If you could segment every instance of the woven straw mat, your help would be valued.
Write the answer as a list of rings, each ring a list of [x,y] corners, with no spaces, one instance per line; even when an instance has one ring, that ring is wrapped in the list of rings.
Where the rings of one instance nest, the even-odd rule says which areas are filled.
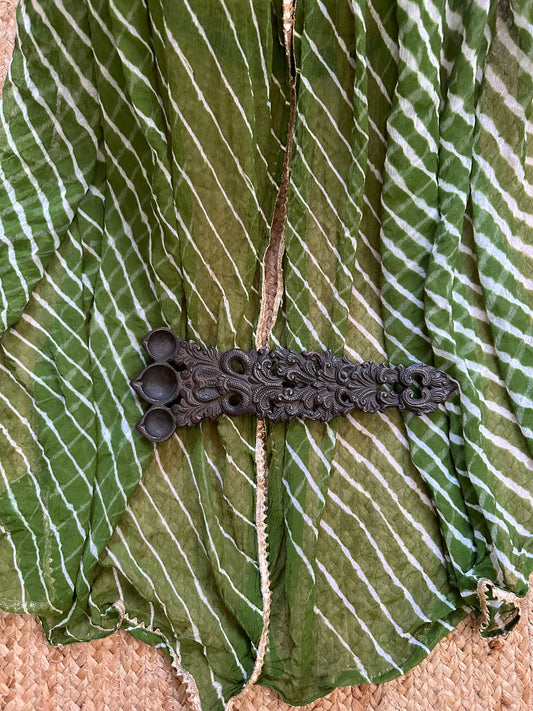
[[[121,631],[101,640],[54,648],[46,642],[39,620],[31,616],[15,615],[0,611],[0,710],[5,711],[153,711],[187,711],[184,689],[177,680],[169,662],[164,654]],[[533,590],[524,601],[521,623],[505,638],[490,641],[480,638],[475,618],[470,617],[436,647],[425,661],[403,677],[390,683],[342,688],[304,707],[305,711],[533,711]],[[16,0],[0,0],[0,87],[7,70],[13,46]],[[235,703],[235,711],[287,711],[291,709],[271,689],[255,686]]]

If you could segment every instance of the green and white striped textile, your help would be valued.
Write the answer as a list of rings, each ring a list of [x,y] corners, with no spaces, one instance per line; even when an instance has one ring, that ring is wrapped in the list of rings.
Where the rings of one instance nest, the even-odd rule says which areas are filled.
[[[188,685],[192,707],[222,711],[253,674],[293,704],[303,704],[341,685],[391,680],[419,662],[471,609],[486,610],[484,634],[499,634],[517,623],[512,597],[525,595],[533,557],[533,2],[516,0],[297,0],[294,31],[297,107],[287,207],[283,303],[270,338],[272,346],[332,351],[359,360],[432,363],[456,379],[461,389],[434,415],[354,413],[326,424],[304,421],[268,426],[268,576],[260,574],[257,509],[256,423],[252,417],[206,421],[154,447],[133,429],[144,408],[128,384],[145,363],[139,340],[161,324],[205,346],[253,348],[262,298],[263,260],[282,176],[290,110],[290,75],[284,42],[282,0],[20,0],[15,52],[1,102],[0,165],[0,536],[0,607],[40,616],[50,643],[63,644],[106,636],[119,627],[166,650]],[[267,633],[266,655],[257,654]]]

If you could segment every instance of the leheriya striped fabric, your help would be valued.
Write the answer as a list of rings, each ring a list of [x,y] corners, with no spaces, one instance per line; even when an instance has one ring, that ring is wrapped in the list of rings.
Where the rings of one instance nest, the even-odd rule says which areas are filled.
[[[191,708],[223,711],[248,682],[270,685],[292,704],[303,704],[341,685],[391,680],[416,664],[473,608],[482,612],[484,634],[499,634],[512,627],[533,566],[533,317],[533,143],[531,125],[533,90],[533,5],[525,0],[353,0],[298,0],[291,43],[290,3],[180,0],[20,0],[16,46],[1,106],[1,232],[0,606],[9,611],[39,615],[51,644],[65,644],[106,636],[119,627],[166,651],[188,684]],[[144,407],[128,383],[147,361],[139,343],[145,333],[162,325],[205,347],[252,349],[261,339],[301,351],[329,349],[358,361],[435,364],[460,386],[438,413],[419,417],[394,411],[372,415],[356,412],[327,424],[305,421],[266,426],[250,416],[204,421],[155,446],[134,431]],[[292,159],[285,161],[292,104],[295,108]],[[263,259],[274,234],[277,250],[263,271]],[[287,196],[279,189],[290,166]],[[269,278],[282,301],[264,288]],[[286,227],[270,224],[286,212]]]

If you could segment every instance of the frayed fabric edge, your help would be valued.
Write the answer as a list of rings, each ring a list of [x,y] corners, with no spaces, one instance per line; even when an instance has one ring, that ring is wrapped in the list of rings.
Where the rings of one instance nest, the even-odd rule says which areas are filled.
[[[522,612],[522,599],[513,593],[504,590],[496,586],[494,582],[487,578],[479,578],[476,590],[479,602],[481,614],[481,621],[479,629],[480,634],[487,630],[490,624],[490,615],[488,601],[488,596],[491,595],[498,601],[507,603],[513,606],[517,613],[517,620],[515,624],[520,620]],[[508,630],[504,635],[511,631]]]

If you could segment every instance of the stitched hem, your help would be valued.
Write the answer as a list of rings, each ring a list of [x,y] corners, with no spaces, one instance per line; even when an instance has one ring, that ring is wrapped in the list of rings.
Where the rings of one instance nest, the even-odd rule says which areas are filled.
[[[119,613],[120,617],[117,630],[121,628],[124,620],[128,622],[133,626],[139,628],[144,629],[158,635],[165,643],[171,657],[171,664],[175,672],[181,683],[185,684],[186,698],[190,711],[202,711],[199,691],[193,676],[183,667],[175,649],[168,638],[163,634],[159,628],[155,628],[143,622],[140,622],[137,618],[129,616],[125,609],[124,601],[120,599],[113,604]]]
[[[268,243],[263,260],[261,305],[255,341],[256,349],[268,348],[270,336],[278,314],[283,295],[284,288],[282,262],[284,253],[290,166],[296,111],[296,78],[294,68],[293,35],[296,0],[283,0],[283,32],[290,74],[290,110],[285,153],[279,190],[276,199]],[[256,683],[261,673],[268,645],[271,603],[271,597],[268,552],[268,537],[266,517],[268,506],[268,463],[267,428],[264,420],[258,420],[256,431],[255,453],[256,459],[256,523],[261,590],[263,609],[263,625],[258,645],[256,658],[252,672],[240,693],[230,699],[226,706],[226,711],[233,709],[235,701]]]

